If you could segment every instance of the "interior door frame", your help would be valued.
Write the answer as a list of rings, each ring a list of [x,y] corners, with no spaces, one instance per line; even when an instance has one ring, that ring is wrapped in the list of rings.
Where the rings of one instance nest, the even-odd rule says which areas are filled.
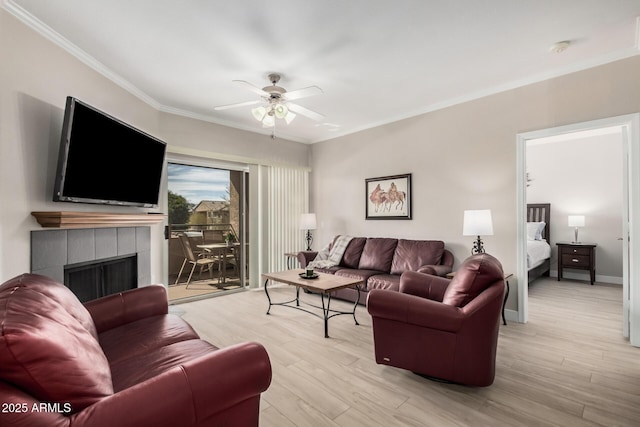
[[[518,309],[518,321],[525,324],[528,320],[528,281],[526,263],[526,147],[529,140],[582,131],[592,130],[607,127],[621,126],[623,130],[624,145],[623,150],[628,156],[622,168],[628,170],[623,178],[627,185],[627,193],[622,195],[628,209],[628,269],[628,292],[624,297],[623,305],[625,325],[622,332],[627,332],[631,345],[640,347],[640,113],[625,115],[516,134],[516,149],[517,165],[516,169],[517,215],[517,249]]]

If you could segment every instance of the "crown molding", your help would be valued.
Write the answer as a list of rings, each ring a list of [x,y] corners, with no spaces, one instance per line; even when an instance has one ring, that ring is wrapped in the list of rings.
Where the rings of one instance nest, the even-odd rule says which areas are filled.
[[[107,67],[95,58],[74,44],[47,25],[15,3],[11,0],[2,0],[2,8],[33,30],[69,53],[76,58],[114,83],[140,99],[149,105],[157,109],[163,107],[160,103],[127,80]]]
[[[11,0],[1,0],[1,7],[36,32],[63,49],[79,60],[117,85],[157,110],[161,112],[216,124],[253,133],[271,135],[271,129],[260,130],[247,126],[240,125],[210,116],[162,104],[141,90],[132,83],[115,72],[61,35],[50,27],[15,3]],[[279,132],[278,138],[301,143],[309,143],[311,141],[289,135],[284,132]]]
[[[446,100],[442,102],[430,105],[418,110],[399,115],[392,115],[380,121],[366,123],[348,130],[339,131],[326,136],[314,139],[308,139],[287,135],[286,132],[278,131],[278,138],[305,144],[312,144],[331,140],[418,116],[485,97],[576,72],[585,70],[635,56],[640,54],[640,17],[637,17],[634,46],[623,49],[564,68],[514,81]],[[216,124],[257,134],[270,135],[270,129],[259,129],[219,119],[215,117],[162,104],[141,90],[132,83],[113,71],[89,54],[68,40],[11,0],[0,0],[1,7],[42,36],[51,41],[103,76],[157,110],[166,113]]]

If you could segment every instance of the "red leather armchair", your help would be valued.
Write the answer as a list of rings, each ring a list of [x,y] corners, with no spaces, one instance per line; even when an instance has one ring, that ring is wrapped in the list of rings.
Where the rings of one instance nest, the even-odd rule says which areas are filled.
[[[264,347],[256,343],[244,343],[220,349],[200,339],[194,330],[178,316],[169,314],[165,289],[161,286],[148,286],[98,299],[82,305],[68,288],[44,276],[26,274],[10,280],[0,287],[0,404],[0,426],[11,426],[173,427],[182,426],[258,425],[260,394],[268,388],[271,380],[271,365]]]
[[[409,370],[421,375],[460,384],[479,386],[487,386],[493,383],[495,375],[495,360],[501,310],[505,291],[503,268],[497,259],[487,254],[473,255],[465,260],[452,280],[416,272],[404,272],[401,278],[399,292],[372,289],[368,295],[367,308],[372,317],[376,363]]]

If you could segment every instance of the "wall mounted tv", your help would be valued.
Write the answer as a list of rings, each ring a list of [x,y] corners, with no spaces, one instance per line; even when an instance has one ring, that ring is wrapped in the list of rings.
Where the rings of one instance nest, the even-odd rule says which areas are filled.
[[[54,189],[53,201],[107,204],[146,207],[157,207],[166,146],[164,142],[100,111],[73,97],[67,97]]]

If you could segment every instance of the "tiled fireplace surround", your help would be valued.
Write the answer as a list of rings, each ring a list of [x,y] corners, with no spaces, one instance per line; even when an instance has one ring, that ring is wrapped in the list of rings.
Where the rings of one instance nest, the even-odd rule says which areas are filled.
[[[31,272],[48,276],[60,283],[64,283],[64,269],[66,265],[92,261],[96,261],[122,255],[137,254],[137,262],[138,286],[150,284],[150,227],[146,226],[133,227],[41,230],[31,231]]]

